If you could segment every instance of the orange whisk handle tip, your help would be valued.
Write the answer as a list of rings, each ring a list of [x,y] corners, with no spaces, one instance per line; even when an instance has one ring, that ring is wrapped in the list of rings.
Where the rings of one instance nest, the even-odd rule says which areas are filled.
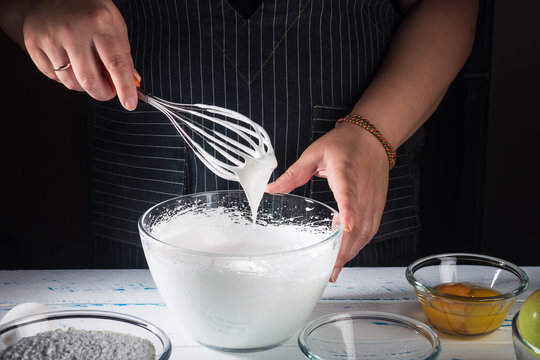
[[[140,86],[140,82],[138,78],[134,76],[134,80],[137,87],[139,88]]]

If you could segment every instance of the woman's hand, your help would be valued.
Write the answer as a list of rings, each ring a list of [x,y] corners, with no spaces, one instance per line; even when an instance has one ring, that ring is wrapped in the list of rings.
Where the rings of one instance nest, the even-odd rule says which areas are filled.
[[[367,117],[396,149],[418,130],[433,112],[443,97],[449,85],[465,62],[473,44],[479,0],[400,0],[403,10],[408,11],[396,33],[378,72],[350,113]],[[267,187],[268,192],[288,192],[308,181],[312,175],[326,177],[337,202],[341,220],[346,230],[335,267],[330,280],[335,281],[343,265],[360,251],[377,232],[385,203],[388,185],[389,165],[385,150],[376,137],[358,126],[347,123],[343,123],[309,146],[299,160],[288,169],[278,180]]]
[[[60,82],[71,90],[84,91],[97,100],[110,100],[117,93],[120,101],[127,110],[135,109],[137,102],[137,92],[133,77],[138,77],[133,65],[125,22],[116,6],[109,0],[35,0],[25,1],[25,7],[19,7],[22,30],[24,45],[33,61],[41,72],[50,78]],[[60,72],[53,69],[69,63],[71,67]]]
[[[270,193],[287,193],[309,181],[312,176],[326,177],[337,202],[340,220],[343,224],[345,231],[340,249],[330,281],[334,282],[345,263],[355,257],[358,253],[372,238],[377,232],[386,201],[389,173],[389,165],[388,158],[383,146],[376,137],[367,131],[355,125],[347,123],[342,123],[309,146],[298,160],[276,181],[268,185],[266,191]]]

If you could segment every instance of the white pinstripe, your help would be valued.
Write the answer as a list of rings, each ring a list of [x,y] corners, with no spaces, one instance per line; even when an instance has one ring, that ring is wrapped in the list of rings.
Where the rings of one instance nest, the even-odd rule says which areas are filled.
[[[369,53],[371,57],[371,72],[374,72],[375,70],[375,63],[374,58],[375,54],[374,53],[373,38],[374,38],[373,34],[373,30],[371,24],[370,25],[368,22],[367,27],[369,30],[369,35],[370,49]]]
[[[299,17],[297,24],[297,42],[296,46],[297,54],[296,52],[297,64],[297,81],[298,87],[297,91],[298,99],[298,104],[302,104],[301,93],[301,89],[302,83],[300,77],[300,52],[299,48],[300,40],[300,32],[301,20]],[[296,120],[297,133],[295,158],[299,158],[301,153],[300,146],[301,142],[300,141],[301,124],[299,119],[303,118],[301,116],[302,106],[298,106],[298,117]],[[302,2],[299,2],[298,12],[300,12],[302,7]]]
[[[285,132],[285,136],[282,140],[284,148],[284,158],[282,163],[287,163],[288,142],[287,142],[289,131],[289,123],[290,119],[289,114],[289,90],[288,86],[285,86],[285,95],[286,93],[285,100],[286,104],[285,105],[286,113]],[[289,69],[288,62],[288,46],[287,48],[288,37],[286,37],[284,42],[285,42],[284,46],[285,56],[285,69]],[[287,9],[285,19],[284,27],[284,31],[286,31],[289,20],[289,0],[287,0]],[[288,71],[285,71],[285,84],[288,85]]]
[[[186,19],[186,24],[188,35],[187,37],[188,41],[188,45],[187,49],[188,53],[187,59],[188,57],[189,79],[190,98],[188,103],[193,103],[193,87],[192,68],[191,37],[192,39],[191,32],[191,20],[187,6],[187,2],[185,6],[186,7],[185,11]],[[193,170],[193,176],[195,181],[197,181],[199,175],[196,166]]]
[[[224,102],[224,107],[228,109],[228,98],[226,88],[227,90],[227,85],[226,79],[227,75],[226,66],[226,59],[223,55],[222,59],[223,65],[223,80]],[[222,21],[222,27],[223,35],[222,40],[223,48],[227,50],[226,37],[225,16],[224,7],[224,3],[225,2],[221,1]],[[227,190],[230,190],[230,186],[228,181],[226,184],[227,188]]]
[[[276,131],[277,133],[277,104],[276,81],[276,74],[275,61],[275,57],[272,58],[273,67],[273,71],[272,75],[273,81],[273,88],[272,86],[273,92],[273,139],[272,144],[277,144]],[[274,7],[273,28],[272,35],[274,45],[276,42],[276,25],[275,27],[277,8],[277,1],[274,1]],[[274,175],[274,181],[275,179],[277,175]]]
[[[95,169],[92,171],[96,172],[109,175],[112,175],[118,178],[128,179],[132,179],[141,181],[145,181],[149,183],[155,183],[170,184],[174,185],[178,184],[178,181],[158,180],[160,179],[151,178],[147,178],[139,176],[133,176],[122,174],[121,174],[117,172],[106,171],[101,169]],[[117,184],[112,182],[107,182],[110,184],[115,184],[119,186],[121,186]],[[165,171],[162,169],[155,169],[161,171]],[[177,194],[171,193],[170,194],[174,196]],[[169,170],[172,172],[175,170]]]
[[[335,99],[334,86],[334,55],[335,53],[333,47],[332,35],[333,33],[333,28],[332,24],[333,20],[333,8],[331,5],[330,9],[330,13],[329,17],[330,19],[328,23],[329,25],[329,48],[331,49],[330,54],[330,76],[331,74],[330,83],[331,95],[331,99],[332,105],[336,103]]]
[[[211,54],[211,70],[212,74],[211,79],[212,99],[211,104],[215,104],[216,103],[215,98],[214,70],[215,69],[214,62],[214,52],[212,48],[210,52]],[[213,33],[213,22],[212,5],[211,0],[209,0],[210,23],[210,32]],[[218,178],[214,177],[215,187],[216,189],[218,186],[217,179]],[[212,129],[216,130],[216,124],[212,122]],[[215,158],[216,156],[216,151],[214,150],[213,149],[212,154]],[[201,62],[201,71],[202,69],[202,60]],[[202,77],[201,79],[201,83],[203,83]],[[212,46],[212,44],[209,45]],[[206,177],[206,172],[205,175]]]
[[[94,214],[102,216],[106,218],[114,219],[119,220],[125,222],[133,223],[137,224],[138,222],[138,220],[134,220],[115,216],[101,212],[97,211],[94,211]],[[128,230],[122,229],[122,230],[126,231],[130,231]],[[103,224],[102,224],[102,226],[107,226]]]
[[[133,147],[138,148],[146,148],[150,149],[154,148],[163,149],[178,149],[178,147],[176,146],[151,145],[136,144],[121,142],[103,138],[94,135],[94,139],[97,140],[106,142],[114,144]],[[104,149],[100,149],[98,150],[102,150]]]
[[[168,78],[170,84],[170,73],[168,74],[164,74],[162,70],[162,45],[163,41],[159,41],[158,62],[159,84],[159,93],[162,97],[165,96],[163,89],[163,80],[164,78]],[[161,23],[162,18],[161,13],[161,7],[157,6],[158,18]],[[159,40],[163,39],[163,29],[160,25],[159,30]]]
[[[141,136],[150,137],[165,137],[181,139],[181,136],[177,134],[173,134],[169,135],[168,134],[162,135],[164,134],[148,133],[143,133],[125,132],[112,130],[99,126],[95,126],[95,129],[103,130],[103,131],[122,135],[137,136],[137,137]]]
[[[324,57],[323,56],[323,45],[322,40],[323,36],[322,25],[324,9],[324,0],[321,0],[321,12],[319,22],[319,32],[320,36],[319,38],[320,60],[320,65],[321,63],[320,70],[320,95],[321,103],[325,103],[324,94],[324,88],[323,73],[325,70],[322,65]]]
[[[263,1],[261,8],[260,14],[261,14],[259,27],[260,37],[260,45],[259,47],[260,51],[259,55],[260,57],[259,62],[261,70],[260,76],[260,80],[261,86],[260,84],[261,91],[260,95],[261,105],[261,124],[264,128],[265,123],[264,100],[264,79],[263,56],[263,23],[264,5]]]
[[[198,64],[200,80],[200,98],[202,103],[205,103],[204,91],[203,68],[203,60],[202,49],[203,45],[202,34],[202,30],[199,25],[199,27],[197,27],[199,36],[199,60]],[[209,177],[208,169],[205,166],[203,169],[203,178],[208,179]],[[197,8],[197,13],[200,14],[200,2],[196,0]],[[206,180],[204,182],[204,191],[206,191]],[[206,141],[203,138],[203,146]]]
[[[180,58],[181,48],[182,48],[179,43],[178,39],[180,39],[180,20],[178,14],[179,14],[176,1],[173,2],[175,11],[174,12],[176,18],[177,30],[176,28],[177,34],[176,32],[177,49],[177,53],[176,55],[179,60]],[[182,83],[183,85],[182,76],[182,71],[178,71],[179,90],[178,99],[183,102],[183,96]],[[171,97],[172,100],[175,97]]]
[[[135,235],[139,235],[137,231],[132,231],[116,227],[108,225],[103,223],[95,222],[94,225],[102,226],[103,227],[118,231],[124,232]],[[132,243],[125,241],[124,242],[131,245]],[[123,242],[121,241],[117,241],[119,240],[115,239],[115,242]],[[121,258],[125,258],[124,256]]]
[[[315,4],[311,3],[310,8],[310,15],[308,21],[308,33],[310,34],[308,44],[309,62],[309,95],[310,93],[309,102],[311,104],[313,104],[313,95],[312,74],[312,52],[311,48],[312,36],[311,38],[312,31],[311,22],[313,15],[313,9],[314,5]]]
[[[106,207],[109,207],[117,209],[128,212],[132,212],[136,214],[134,215],[140,215],[140,211],[139,210],[135,210],[131,208],[123,207],[112,204],[106,203],[95,199],[94,204],[102,205]]]
[[[140,202],[145,204],[145,206],[151,206],[156,204],[153,202],[141,199],[133,198],[120,195],[116,194],[117,193],[112,193],[99,190],[95,190],[96,195],[97,194],[103,194],[112,197],[119,198],[131,201]],[[110,206],[113,206],[108,203],[106,203]],[[132,210],[135,211],[137,210]]]
[[[157,92],[156,91],[155,85],[153,80],[157,78],[155,76],[153,72],[154,65],[153,67],[154,57],[150,55],[150,70],[151,88],[151,92],[153,93]],[[149,9],[150,13],[151,27],[153,30],[154,26],[154,15],[152,10],[152,6],[150,6]],[[152,31],[151,34],[151,39],[153,45],[155,40],[154,35],[154,31]],[[146,14],[144,16],[146,19]]]
[[[353,75],[352,71],[352,67],[353,59],[358,59],[358,57],[353,57],[352,52],[352,48],[351,27],[351,23],[349,15],[349,11],[346,11],[347,21],[348,36],[348,40],[347,42],[349,46],[349,93],[348,98],[352,98],[353,94],[352,85],[352,75]],[[346,10],[350,9],[349,8],[349,1],[347,1],[347,5]]]
[[[162,192],[154,190],[150,190],[145,188],[141,188],[122,185],[101,180],[96,180],[95,182],[97,183],[113,185],[120,188],[131,190],[135,190],[137,191],[150,193],[164,195],[171,197],[177,196],[177,194],[168,192]],[[103,171],[99,172],[105,173],[107,173]],[[98,170],[93,170],[96,171]],[[102,192],[105,193],[107,192]]]
[[[178,173],[183,173],[183,171],[172,169],[149,167],[130,165],[113,161],[108,161],[101,159],[95,159],[95,161],[107,164],[113,165],[117,165],[120,167],[124,167],[133,169],[150,170],[165,172]],[[152,179],[145,179],[140,177],[136,177],[121,175],[120,173],[110,172],[108,173],[113,174],[118,174],[119,176],[123,176],[131,178],[139,179],[144,180],[158,181],[168,183],[176,184],[176,182],[174,182]],[[100,170],[95,170],[98,171],[102,171]]]
[[[246,75],[248,82],[249,82],[247,87],[248,93],[248,115],[247,115],[251,120],[252,116],[252,102],[251,95],[252,97],[251,87],[252,89],[251,82],[251,28],[251,22],[247,20],[247,75]]]
[[[340,77],[340,96],[339,103],[342,104],[344,103],[343,88],[343,47],[342,30],[341,32],[342,26],[341,5],[344,1],[340,1],[338,8],[338,14],[339,22],[338,20],[339,38],[339,43],[340,69],[339,73]]]

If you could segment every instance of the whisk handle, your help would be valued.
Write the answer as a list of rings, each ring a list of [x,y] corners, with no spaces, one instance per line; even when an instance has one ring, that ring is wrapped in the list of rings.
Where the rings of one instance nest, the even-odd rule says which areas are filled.
[[[148,102],[148,97],[150,94],[139,87],[137,88],[138,94],[138,99],[146,103]]]

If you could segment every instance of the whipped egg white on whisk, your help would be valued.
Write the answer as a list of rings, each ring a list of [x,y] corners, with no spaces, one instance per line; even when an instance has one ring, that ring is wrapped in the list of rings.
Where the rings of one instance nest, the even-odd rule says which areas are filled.
[[[229,152],[237,155],[244,162],[242,163],[229,157],[226,157],[233,162],[235,166],[219,165],[220,160],[207,156],[205,158],[207,167],[217,175],[231,180],[237,180],[240,184],[245,193],[252,212],[252,220],[255,225],[257,216],[257,212],[267,184],[273,171],[277,166],[277,160],[269,137],[264,128],[245,116],[228,109],[220,108],[216,112],[227,117],[239,120],[248,126],[242,129],[239,134],[246,141],[249,146],[231,140],[218,133],[219,139],[225,139],[228,144],[220,143],[221,146],[225,146]],[[223,176],[223,169],[235,175],[233,176]],[[229,124],[213,120],[222,125],[227,124],[226,128],[230,129]],[[242,127],[236,126],[237,130]],[[210,144],[216,149],[214,145]]]
[[[271,154],[267,154],[260,159],[247,159],[244,166],[235,170],[236,174],[249,202],[252,214],[253,223],[256,223],[257,211],[265,191],[266,186],[274,169],[277,167],[277,161],[273,152]]]

